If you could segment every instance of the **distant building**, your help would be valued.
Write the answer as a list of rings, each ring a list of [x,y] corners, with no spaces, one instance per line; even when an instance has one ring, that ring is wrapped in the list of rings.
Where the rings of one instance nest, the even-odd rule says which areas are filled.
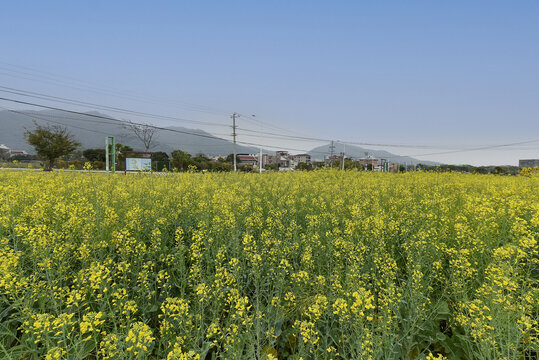
[[[525,168],[530,168],[539,167],[539,159],[526,159],[522,160],[519,160],[519,167],[520,169]]]
[[[258,166],[258,156],[255,154],[238,154],[237,156],[239,160],[241,165],[252,167]]]
[[[299,155],[294,155],[294,160],[296,164],[304,163],[307,164],[311,164],[311,156],[308,154],[297,154]]]
[[[216,155],[218,156],[214,156],[210,158],[210,160],[215,162],[217,161],[221,161],[219,160],[223,161],[227,158],[226,157],[221,155]]]
[[[388,167],[389,172],[393,172],[395,173],[399,171],[399,164],[395,163],[391,163],[390,165],[389,163],[389,169]]]
[[[3,144],[0,144],[0,158],[7,159],[14,156],[19,155],[28,155],[28,153],[26,151],[22,150],[11,150],[10,148]]]
[[[267,154],[263,154],[262,157],[262,168],[266,169],[265,168],[269,165],[271,165],[275,164],[276,160],[276,157],[273,155]]]
[[[10,149],[10,148],[3,144],[0,144],[0,158],[2,159],[6,159],[10,157],[11,150]]]
[[[22,150],[11,150],[10,155],[10,157],[12,157],[16,155],[28,155],[28,153],[26,151]]]
[[[365,157],[361,158],[359,162],[364,168],[366,171],[368,168],[370,164],[373,171],[388,172],[398,172],[398,164],[388,162],[387,159],[378,159],[368,153],[365,153]]]
[[[277,151],[275,156],[276,158],[276,163],[279,169],[280,170],[284,170],[291,169],[291,161],[293,160],[290,154],[286,151]]]
[[[366,170],[369,164],[370,165],[371,165],[373,170],[377,168],[378,166],[378,162],[379,160],[372,155],[366,152],[364,157],[359,160],[359,162]]]
[[[337,162],[340,162],[343,157],[343,155],[341,154],[339,155],[329,155],[325,157],[325,164],[327,165],[331,165]]]

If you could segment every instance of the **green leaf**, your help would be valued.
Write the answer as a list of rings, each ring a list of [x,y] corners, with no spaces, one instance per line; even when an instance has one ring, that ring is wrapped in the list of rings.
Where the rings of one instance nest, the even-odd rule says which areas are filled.
[[[436,339],[441,342],[445,341],[447,337],[447,336],[440,332],[439,331],[436,335]]]
[[[450,315],[450,312],[449,307],[446,301],[441,301],[439,304],[437,313],[439,314],[437,315]]]

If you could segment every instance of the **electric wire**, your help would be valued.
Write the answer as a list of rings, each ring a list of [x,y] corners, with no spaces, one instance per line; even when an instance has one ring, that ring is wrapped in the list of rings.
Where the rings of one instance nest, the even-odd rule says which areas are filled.
[[[0,96],[0,100],[22,104],[53,110],[61,111],[74,114],[83,115],[94,118],[109,120],[128,125],[136,125],[145,126],[159,130],[167,131],[191,135],[201,137],[215,139],[223,141],[229,141],[212,135],[199,134],[181,130],[141,123],[117,119],[109,117],[93,114],[64,109],[57,107],[50,106],[39,104],[18,100],[1,97]]]
[[[200,121],[182,118],[161,115],[157,115],[144,112],[135,111],[116,107],[114,107],[87,102],[54,96],[11,88],[10,87],[0,86],[0,91],[17,95],[45,100],[56,101],[64,104],[89,106],[103,110],[104,110],[137,116],[147,117],[157,119],[161,119],[171,121],[178,121],[201,125],[228,127],[230,126],[219,123],[216,123]]]
[[[153,114],[97,104],[54,96],[2,86],[0,86],[0,91],[18,95],[41,99],[44,100],[57,101],[65,104],[91,106],[92,107],[130,115],[141,116],[159,119],[179,121],[202,125],[229,127],[231,126],[218,123],[213,123],[188,119]],[[289,135],[262,131],[238,127],[238,131],[242,131],[257,134],[263,134],[265,138],[270,138],[287,140],[294,140],[320,142],[331,142],[333,139]],[[360,142],[352,141],[340,140],[337,142],[345,144],[365,146],[388,147],[424,149],[444,149],[459,150],[452,147],[433,146],[423,145],[397,144]],[[244,115],[244,119],[262,124],[267,125],[260,120]],[[253,137],[258,137],[255,135],[247,135]],[[459,152],[464,150],[460,149]]]
[[[61,83],[64,85],[69,84],[66,80],[57,80],[62,78],[72,82],[76,82],[82,84],[91,84],[90,82],[84,81],[69,77],[56,75],[31,68],[0,61],[0,64],[9,66],[0,66],[2,70],[37,78],[41,77],[49,80]],[[481,147],[450,150],[451,151],[434,152],[425,154],[405,155],[395,155],[396,157],[417,156],[425,156],[449,154],[462,152],[494,149],[529,143],[537,142],[538,140],[527,141],[507,144],[482,146]],[[359,145],[385,147],[419,148],[448,149],[443,147],[437,146],[398,144],[370,143],[366,142],[340,141],[342,143],[353,145]],[[276,138],[307,141],[331,141],[331,139],[309,138],[310,137],[278,134],[264,132],[248,129],[240,129],[247,132],[260,133],[268,135],[272,135]],[[257,118],[247,115],[242,114],[244,119],[260,124],[290,133],[295,131],[288,129],[278,127],[270,123],[264,122]],[[127,98],[131,97],[123,93],[106,90],[92,85],[88,88],[95,92],[107,93],[112,95]],[[163,118],[158,115],[144,113],[123,109],[117,108],[117,111],[125,111],[132,115],[141,116],[154,116],[158,118]],[[87,105],[105,107],[100,105],[75,100],[63,99],[65,100]],[[151,98],[140,96],[135,94],[130,98],[144,101]],[[202,105],[194,105],[204,112],[210,112],[212,111],[204,111],[212,108]],[[194,122],[195,120],[176,118],[176,120]],[[62,98],[41,94],[50,98],[56,98],[60,101]],[[215,123],[211,123],[212,126],[228,126],[221,124]],[[11,69],[9,67],[25,70],[24,71]],[[219,115],[224,113],[224,112],[212,112]],[[109,107],[108,111],[113,111],[114,107]],[[21,75],[5,74],[16,77]],[[161,103],[166,103],[159,99],[155,98]],[[31,80],[36,80],[31,78],[25,78]],[[170,117],[164,117],[172,120]],[[187,109],[194,111],[194,109]],[[7,87],[2,87],[8,89]]]
[[[110,133],[105,132],[93,129],[90,129],[71,124],[58,121],[51,120],[34,114],[28,114],[27,112],[23,112],[15,110],[2,106],[0,108],[6,111],[13,113],[31,118],[35,120],[39,120],[51,123],[65,126],[68,128],[74,128],[93,133],[106,135],[110,135]],[[160,140],[159,143],[173,147],[177,146],[179,144],[176,144]],[[224,145],[210,144],[204,144],[204,147],[221,147]],[[195,146],[201,143],[182,143],[181,146]],[[74,120],[80,120],[75,118],[69,117],[62,117],[62,118]],[[93,122],[100,123],[102,122],[95,120],[90,121]]]
[[[0,61],[0,65],[3,64],[8,66],[0,66],[0,70],[11,72],[16,74],[4,73],[0,72],[2,74],[13,77],[34,81],[46,83],[58,86],[66,86],[74,89],[115,96],[117,97],[140,102],[141,101],[156,104],[165,104],[179,108],[183,110],[203,112],[218,115],[222,115],[230,113],[230,111],[204,105],[192,104],[180,101],[170,102],[162,99],[123,90],[115,90],[105,89],[87,81],[82,80],[41,71],[27,67],[11,64],[6,62]],[[10,67],[24,70],[25,71],[11,69]],[[77,83],[80,85],[74,85],[71,83]],[[183,106],[178,105],[182,102]]]
[[[0,97],[0,100],[33,106],[53,110],[62,111],[68,113],[83,115],[95,118],[107,120],[125,124],[141,125],[160,130],[173,132],[225,141],[230,141],[215,136],[200,134],[148,124],[144,124],[123,120],[116,119],[109,117],[70,110],[18,100]],[[538,142],[539,138],[533,140],[523,141],[511,143],[485,146],[448,151],[427,153],[410,155],[391,155],[387,158],[414,157],[419,157],[454,153],[474,151],[485,150],[531,143]],[[278,148],[278,146],[241,141],[236,142],[242,144],[261,147],[265,147]],[[283,146],[282,148],[297,151],[302,151],[309,152],[306,150]],[[387,145],[378,144],[375,146],[389,146]],[[342,143],[350,143],[348,142],[342,141]],[[363,144],[370,144],[368,143],[360,143]],[[403,146],[402,144],[398,146]]]

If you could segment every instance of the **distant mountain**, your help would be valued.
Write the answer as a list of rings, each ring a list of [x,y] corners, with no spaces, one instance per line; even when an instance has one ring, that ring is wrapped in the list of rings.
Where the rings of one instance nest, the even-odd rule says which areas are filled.
[[[334,143],[335,148],[334,151],[335,154],[340,154],[341,152],[345,152],[346,157],[352,158],[358,160],[366,156],[366,152],[378,159],[385,159],[392,163],[414,165],[420,164],[429,165],[439,165],[439,163],[429,161],[419,160],[411,157],[396,155],[384,150],[374,150],[352,145],[346,145],[346,147],[340,143]],[[325,156],[329,155],[330,151],[330,144],[320,146],[313,149],[309,152],[313,160],[318,161],[323,160]]]
[[[142,143],[125,125],[112,117],[96,112],[89,112],[83,115],[79,114],[72,114],[60,111],[48,110],[44,111],[0,111],[0,144],[4,144],[14,150],[25,150],[30,153],[34,153],[34,149],[24,140],[24,129],[34,129],[34,122],[41,125],[61,125],[66,127],[82,145],[79,149],[98,148],[104,147],[106,136],[114,136],[116,142],[131,146],[136,150],[144,151]],[[233,145],[231,141],[214,136],[202,130],[179,127],[167,127],[173,131],[157,130],[152,147],[149,151],[163,151],[168,153],[178,149],[185,151],[193,155],[200,153],[208,155],[227,155],[233,152]],[[237,145],[237,153],[257,153],[260,149],[252,147]],[[97,118],[91,115],[108,118],[109,119]]]
[[[34,149],[24,140],[24,129],[34,129],[34,122],[43,125],[51,125],[55,124],[65,126],[82,145],[79,149],[100,148],[104,147],[105,136],[114,136],[117,143],[131,146],[136,150],[144,150],[142,143],[125,124],[110,116],[97,112],[90,112],[83,114],[74,114],[53,110],[46,110],[42,111],[0,111],[0,144],[4,144],[14,150],[24,150],[30,153],[34,153]],[[227,155],[233,152],[233,145],[231,141],[217,137],[203,130],[180,127],[168,127],[169,130],[158,130],[156,134],[150,151],[163,151],[168,153],[178,149],[185,151],[193,155],[200,153],[208,155]],[[378,158],[382,158],[394,163],[415,165],[420,163],[428,165],[435,165],[439,163],[419,160],[409,157],[396,155],[383,150],[372,150],[356,146],[347,145],[345,151],[347,156],[357,159],[364,157],[366,152]],[[312,149],[309,153],[314,160],[323,160],[325,155],[329,155],[329,144]],[[237,153],[258,153],[260,149],[253,147],[237,145]],[[335,143],[335,155],[345,150],[343,144]]]

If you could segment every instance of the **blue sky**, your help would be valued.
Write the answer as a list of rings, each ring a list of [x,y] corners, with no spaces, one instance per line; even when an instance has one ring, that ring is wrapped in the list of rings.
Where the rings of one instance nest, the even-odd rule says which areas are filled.
[[[218,123],[224,126],[197,127],[218,134],[228,134],[229,113],[256,114],[257,123],[240,117],[239,127],[355,142],[421,145],[433,148],[383,148],[398,154],[413,155],[539,139],[539,1],[457,1],[445,2],[423,1],[145,1],[4,1],[0,15],[0,30],[3,35],[0,56],[0,85],[152,113]],[[492,150],[433,155],[417,158],[452,163],[491,164],[517,164],[519,158],[539,158],[538,142]],[[307,150],[321,143],[285,141],[278,139],[249,137],[243,134],[241,140]],[[174,123],[154,120],[162,126]]]

